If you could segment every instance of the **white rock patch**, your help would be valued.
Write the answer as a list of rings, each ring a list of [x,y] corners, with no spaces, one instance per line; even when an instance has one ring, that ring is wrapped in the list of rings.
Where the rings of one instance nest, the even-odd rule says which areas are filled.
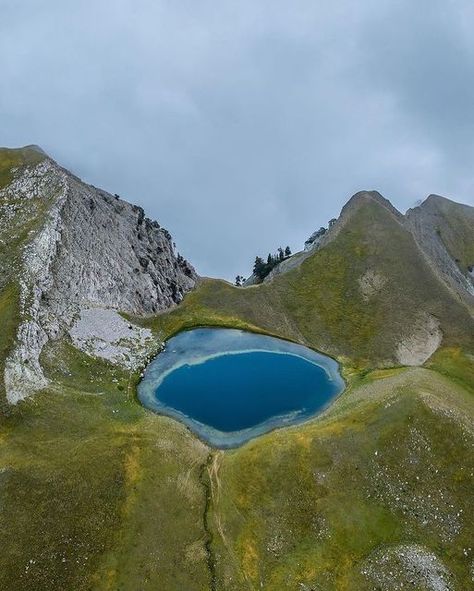
[[[151,331],[137,326],[127,321],[115,310],[99,308],[88,308],[81,310],[79,317],[73,325],[69,332],[74,345],[82,351],[92,356],[104,359],[129,369],[136,369],[153,349],[155,342]]]
[[[40,353],[48,338],[41,321],[41,296],[49,288],[51,281],[50,269],[55,256],[60,238],[60,216],[69,188],[66,175],[48,161],[31,170],[27,169],[22,176],[17,179],[7,189],[26,199],[38,196],[38,190],[57,193],[56,199],[49,212],[42,229],[25,249],[23,256],[23,275],[20,281],[20,301],[21,313],[24,319],[17,330],[16,346],[5,363],[4,380],[8,403],[15,404],[32,393],[47,386],[48,382],[44,375],[39,362]]]
[[[438,557],[423,546],[406,544],[382,549],[369,556],[361,572],[376,586],[371,588],[393,591],[407,589],[418,589],[422,588],[428,591],[448,591],[453,590],[452,577],[447,569]]]
[[[386,277],[372,269],[368,269],[363,276],[359,277],[358,281],[361,294],[364,301],[368,301],[381,290],[387,281]]]
[[[402,340],[398,345],[396,353],[398,360],[400,364],[409,366],[422,365],[438,348],[442,340],[442,333],[437,319],[430,315],[423,313],[415,324],[411,334]]]

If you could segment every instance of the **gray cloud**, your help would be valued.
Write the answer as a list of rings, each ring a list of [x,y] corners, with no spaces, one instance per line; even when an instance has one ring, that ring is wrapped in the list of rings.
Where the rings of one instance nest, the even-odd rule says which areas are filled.
[[[0,145],[40,144],[51,155],[85,179],[140,204],[172,232],[181,251],[197,266],[199,273],[228,277],[249,272],[254,256],[288,243],[296,250],[313,230],[334,217],[351,194],[362,188],[377,188],[403,210],[433,191],[467,203],[474,203],[474,70],[473,9],[470,1],[348,0],[249,1],[85,0],[74,5],[58,0],[3,0],[0,30]]]

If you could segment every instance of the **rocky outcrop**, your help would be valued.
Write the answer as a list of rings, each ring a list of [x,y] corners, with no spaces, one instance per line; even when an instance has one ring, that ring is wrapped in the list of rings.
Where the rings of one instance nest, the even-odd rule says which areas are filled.
[[[426,362],[441,344],[443,336],[439,325],[439,321],[433,316],[424,313],[420,313],[419,317],[412,327],[410,333],[399,342],[396,352],[397,362],[402,365],[412,366],[421,365]]]
[[[408,210],[405,217],[406,223],[433,270],[448,286],[458,294],[460,298],[472,308],[474,307],[474,281],[469,269],[469,265],[474,263],[473,259],[465,261],[465,270],[462,269],[462,262],[458,257],[458,252],[468,253],[474,259],[474,228],[474,208],[456,203],[442,197],[431,194],[419,207]]]
[[[138,315],[153,313],[176,305],[194,285],[197,277],[193,267],[175,251],[170,234],[157,223],[146,218],[142,209],[83,182],[47,157],[37,165],[13,171],[13,181],[0,192],[0,198],[44,199],[48,204],[47,212],[40,228],[25,247],[19,280],[21,288],[21,323],[18,329],[16,344],[5,365],[5,383],[8,401],[14,403],[47,384],[39,362],[40,353],[46,342],[68,332],[83,310],[94,308],[111,309]]]

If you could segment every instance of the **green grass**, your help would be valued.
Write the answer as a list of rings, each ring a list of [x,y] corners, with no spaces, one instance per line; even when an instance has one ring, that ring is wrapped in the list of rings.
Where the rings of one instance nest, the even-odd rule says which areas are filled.
[[[345,393],[326,415],[299,428],[278,431],[251,442],[239,450],[221,455],[214,513],[216,554],[220,556],[218,588],[272,590],[306,588],[322,590],[343,589],[369,589],[368,582],[361,574],[362,566],[373,551],[386,544],[418,543],[436,553],[453,573],[460,589],[470,586],[470,558],[463,556],[462,549],[469,541],[474,522],[470,501],[474,464],[470,447],[473,441],[464,436],[462,424],[442,418],[425,400],[426,394],[457,406],[457,397],[466,402],[464,392],[428,370],[408,370],[390,378],[374,380]],[[459,508],[463,511],[462,524],[451,540],[449,532]],[[457,508],[454,512],[448,505],[448,501]]]
[[[136,400],[137,375],[79,352],[66,339],[48,344],[40,361],[51,384],[47,390],[0,415],[0,589],[99,591],[167,590],[207,591],[365,590],[375,587],[361,572],[373,553],[393,544],[421,544],[438,556],[452,574],[454,588],[467,589],[470,584],[472,555],[463,552],[472,545],[474,467],[472,453],[474,402],[472,395],[472,324],[465,311],[431,273],[409,235],[384,208],[370,202],[356,210],[336,239],[297,268],[260,286],[240,290],[223,281],[205,280],[173,311],[138,321],[152,328],[159,340],[194,326],[226,326],[278,335],[319,349],[340,359],[348,387],[324,415],[298,426],[269,433],[236,450],[221,452],[207,448],[179,423],[144,410]],[[18,216],[13,247],[2,251],[4,279],[0,293],[0,319],[5,330],[0,335],[0,368],[18,325],[18,289],[7,273],[47,214],[47,205]],[[429,361],[429,369],[391,367],[397,342],[409,331],[421,312],[436,315],[444,333],[444,346]],[[367,301],[362,297],[358,281],[369,268],[384,276],[385,284]]]
[[[0,546],[9,550],[0,554],[0,588],[34,590],[58,589],[131,590],[140,589],[211,590],[211,563],[217,590],[313,588],[363,590],[368,588],[360,569],[369,555],[383,544],[420,543],[441,557],[462,589],[469,584],[469,560],[462,554],[474,525],[470,503],[474,468],[470,444],[461,421],[472,421],[474,399],[460,385],[432,370],[399,368],[353,373],[347,390],[323,416],[297,427],[275,431],[229,452],[210,451],[177,422],[145,411],[134,398],[136,375],[82,354],[65,341],[47,346],[41,361],[52,387],[15,408],[0,422]],[[454,521],[450,505],[463,512],[461,527],[452,540],[445,540],[443,528],[430,512],[427,526],[415,499],[425,499],[424,507],[438,507],[443,524]],[[456,373],[456,359],[460,360],[459,376],[465,373],[463,358],[452,357],[450,371]],[[444,415],[443,407],[458,414]]]
[[[185,328],[201,325],[221,325],[263,331],[297,341],[335,356],[352,366],[369,368],[396,364],[396,352],[399,342],[410,336],[421,315],[429,314],[439,319],[445,346],[458,346],[474,350],[474,323],[466,310],[434,275],[416,246],[412,237],[385,208],[374,202],[365,204],[355,211],[349,223],[330,244],[304,261],[299,267],[277,277],[270,282],[247,288],[238,288],[219,280],[203,280],[196,290],[187,295],[181,305],[173,311],[143,321],[156,330],[160,338],[165,338]],[[373,296],[364,300],[359,281],[369,269],[383,278],[383,285]]]
[[[12,169],[36,164],[44,160],[45,155],[31,147],[26,147],[22,148],[13,149],[5,148],[0,148],[0,188],[4,187],[10,183],[13,177],[12,173]]]
[[[19,297],[18,288],[15,283],[10,283],[4,290],[0,292],[0,316],[2,324],[2,330],[0,330],[0,368],[3,368],[6,359],[10,351],[15,338],[18,325],[20,321],[19,308]]]
[[[56,589],[90,590],[147,589],[204,589],[208,587],[209,576],[204,549],[203,513],[205,505],[204,491],[199,484],[199,471],[207,456],[207,449],[176,422],[146,412],[120,387],[128,384],[130,376],[108,364],[92,360],[66,344],[57,344],[46,351],[42,359],[46,373],[53,381],[50,389],[13,409],[9,418],[0,421],[0,546],[8,551],[0,554],[0,588],[38,591]]]
[[[464,351],[459,347],[452,347],[439,349],[432,357],[429,361],[428,366],[441,374],[446,376],[459,384],[468,391],[474,394],[474,357],[472,353],[468,353]]]

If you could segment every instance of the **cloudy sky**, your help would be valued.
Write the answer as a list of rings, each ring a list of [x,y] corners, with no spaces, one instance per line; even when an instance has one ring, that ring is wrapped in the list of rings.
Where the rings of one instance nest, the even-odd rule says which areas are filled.
[[[228,277],[249,273],[254,257],[287,244],[298,250],[310,233],[337,215],[344,202],[357,190],[376,188],[403,211],[432,192],[470,204],[474,202],[474,7],[472,0],[115,0],[0,0],[0,145],[15,146],[36,143],[85,180],[139,204],[171,231],[181,252],[193,262],[201,274]]]

